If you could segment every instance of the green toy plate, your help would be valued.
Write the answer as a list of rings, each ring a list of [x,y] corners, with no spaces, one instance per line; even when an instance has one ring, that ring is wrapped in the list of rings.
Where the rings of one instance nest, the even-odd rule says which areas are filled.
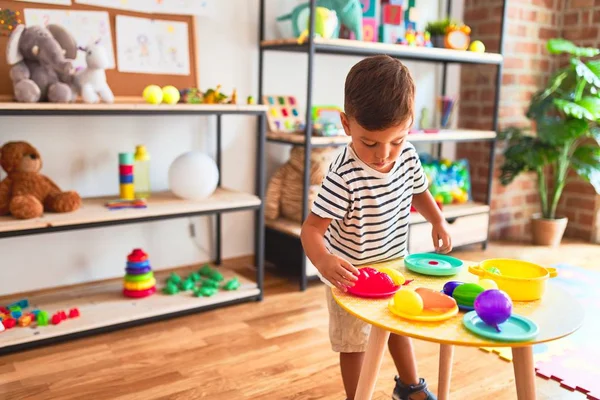
[[[465,314],[463,318],[463,323],[466,328],[475,334],[489,339],[506,342],[523,342],[528,341],[536,337],[539,332],[539,326],[529,319],[518,315],[512,314],[507,321],[499,325],[500,333],[495,328],[484,323],[474,310]]]
[[[464,265],[462,261],[456,258],[445,255],[430,253],[420,253],[418,254],[413,254],[405,258],[404,261],[406,268],[414,272],[426,275],[443,276],[449,276],[458,274]]]

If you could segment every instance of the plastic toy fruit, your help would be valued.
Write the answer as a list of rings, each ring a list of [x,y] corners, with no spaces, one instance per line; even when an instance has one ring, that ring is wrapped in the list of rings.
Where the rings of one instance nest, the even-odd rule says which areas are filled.
[[[152,104],[159,104],[162,102],[163,98],[163,92],[161,88],[157,85],[148,85],[144,90],[142,95],[145,101]]]
[[[412,290],[405,289],[401,289],[395,294],[393,299],[395,307],[399,312],[404,313],[410,315],[417,315],[421,314],[424,308],[424,303],[422,298],[419,294]]]
[[[402,285],[407,281],[401,272],[392,268],[386,267],[381,267],[383,268],[379,268],[379,272],[387,274],[392,280],[393,281],[395,285]]]
[[[477,40],[471,43],[469,47],[469,50],[475,52],[485,52],[485,46],[481,41]]]
[[[431,289],[421,287],[414,290],[421,298],[423,302],[424,309],[439,310],[444,312],[457,306],[455,299],[442,293],[436,291]]]
[[[484,291],[484,288],[477,284],[473,283],[465,283],[460,285],[455,288],[452,296],[457,302],[459,306],[473,307],[473,304],[477,296]]]
[[[180,93],[178,89],[171,85],[167,85],[162,88],[162,98],[165,103],[170,104],[177,104],[180,98]]]
[[[444,285],[443,290],[444,294],[448,295],[449,296],[453,296],[453,293],[456,287],[463,284],[463,282],[457,281],[449,281]]]
[[[491,289],[483,292],[477,296],[474,302],[474,309],[483,322],[495,328],[500,333],[500,329],[498,325],[504,323],[511,316],[512,308],[512,301],[506,292],[496,289]]]
[[[480,279],[478,283],[481,286],[486,290],[493,289],[498,289],[498,286],[495,281],[494,281],[490,279]]]
[[[354,282],[354,286],[348,288],[348,292],[355,295],[365,297],[379,297],[388,296],[397,291],[400,287],[400,285],[396,285],[389,275],[381,272],[374,268],[368,267],[359,268],[358,279]]]

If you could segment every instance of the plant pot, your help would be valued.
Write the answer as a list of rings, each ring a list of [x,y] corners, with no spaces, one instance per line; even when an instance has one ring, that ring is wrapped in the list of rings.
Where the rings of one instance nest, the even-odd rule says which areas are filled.
[[[532,216],[532,228],[533,244],[554,247],[558,246],[561,242],[568,222],[568,218],[545,219],[539,213]]]
[[[433,46],[433,47],[440,48],[445,48],[445,35],[432,35],[430,39]]]

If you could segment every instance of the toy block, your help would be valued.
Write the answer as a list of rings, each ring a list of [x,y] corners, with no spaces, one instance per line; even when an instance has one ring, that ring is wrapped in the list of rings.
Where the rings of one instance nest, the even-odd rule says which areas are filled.
[[[18,319],[18,325],[22,327],[24,327],[29,326],[32,320],[31,315],[27,314],[22,316]]]
[[[387,4],[383,6],[383,14],[382,23],[392,25],[401,25],[402,23],[403,13],[402,6]]]
[[[1,322],[3,323],[3,324],[6,329],[10,329],[14,327],[16,325],[17,321],[13,318],[9,318]]]
[[[80,312],[79,312],[78,308],[74,308],[69,311],[69,318],[76,318],[80,316]]]
[[[393,25],[386,25],[381,25],[380,34],[380,41],[384,43],[390,43],[394,44],[398,43],[398,40],[404,38],[405,30],[403,26]]]
[[[40,326],[47,326],[49,322],[49,320],[48,313],[45,311],[40,311],[37,315],[36,321],[39,327]]]
[[[363,18],[373,18],[377,17],[377,9],[379,4],[379,0],[361,0],[361,4],[363,13]]]
[[[378,21],[374,18],[363,18],[363,41],[370,42],[377,42],[379,37],[378,32]]]
[[[60,313],[55,313],[52,317],[51,319],[51,323],[54,325],[58,325],[62,320]]]
[[[9,314],[10,312],[10,310],[8,308],[0,306],[0,314]]]

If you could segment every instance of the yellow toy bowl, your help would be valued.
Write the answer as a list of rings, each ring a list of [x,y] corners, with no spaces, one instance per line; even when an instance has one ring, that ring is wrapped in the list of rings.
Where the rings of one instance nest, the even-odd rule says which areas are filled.
[[[546,268],[536,264],[524,261],[509,259],[490,259],[482,262],[478,265],[469,267],[468,270],[473,274],[478,276],[482,279],[490,279],[496,282],[499,289],[505,291],[513,301],[533,301],[541,299],[545,291],[546,286],[546,282],[549,278],[558,276],[556,268]]]

